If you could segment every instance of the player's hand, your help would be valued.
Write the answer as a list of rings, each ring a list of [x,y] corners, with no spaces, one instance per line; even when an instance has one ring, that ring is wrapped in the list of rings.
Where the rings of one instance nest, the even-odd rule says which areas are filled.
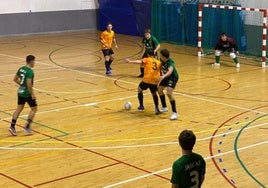
[[[129,63],[130,61],[129,57],[128,59],[127,57],[124,61],[126,62],[124,63]]]
[[[116,45],[115,44],[115,48],[118,49],[118,46]]]

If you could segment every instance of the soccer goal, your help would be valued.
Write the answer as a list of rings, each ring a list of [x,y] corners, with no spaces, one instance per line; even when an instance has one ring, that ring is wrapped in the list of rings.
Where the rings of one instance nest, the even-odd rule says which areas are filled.
[[[239,32],[238,39],[232,36],[241,47],[239,51],[248,56],[253,56],[257,57],[260,62],[262,67],[267,67],[266,51],[267,41],[267,9],[247,8],[237,6],[225,5],[203,4],[199,4],[198,11],[198,56],[202,56],[206,53],[204,49],[208,48],[212,49],[218,39],[214,37],[213,39],[210,37],[214,36],[212,32],[221,30]],[[233,15],[225,16],[221,14],[214,14],[213,13],[214,17],[209,17],[209,15],[216,11],[224,11]],[[225,25],[224,29],[221,25]],[[239,24],[242,25],[239,29]]]

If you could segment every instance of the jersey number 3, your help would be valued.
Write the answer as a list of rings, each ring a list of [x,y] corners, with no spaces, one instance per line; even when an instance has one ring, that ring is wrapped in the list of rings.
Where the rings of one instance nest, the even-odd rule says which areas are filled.
[[[192,183],[194,183],[194,185],[190,187],[193,188],[198,188],[199,186],[199,175],[198,171],[195,170],[195,171],[190,172],[191,182]]]
[[[155,62],[153,62],[153,70],[157,70],[157,63]]]

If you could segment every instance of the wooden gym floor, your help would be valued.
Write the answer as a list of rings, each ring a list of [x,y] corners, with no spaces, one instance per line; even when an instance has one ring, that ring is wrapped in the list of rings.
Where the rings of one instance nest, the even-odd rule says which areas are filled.
[[[214,59],[213,55],[197,58],[195,48],[161,43],[162,47],[170,50],[180,74],[180,81],[176,88],[175,95],[180,116],[177,121],[169,121],[170,112],[154,116],[153,101],[148,91],[145,92],[145,112],[136,111],[138,105],[136,89],[141,79],[136,77],[139,73],[139,64],[125,64],[122,60],[128,57],[139,58],[141,48],[138,44],[142,38],[122,35],[117,35],[119,50],[115,50],[115,59],[112,76],[105,76],[103,59],[98,40],[98,31],[80,32],[0,38],[0,95],[1,99],[0,118],[0,187],[17,188],[30,187],[51,188],[66,187],[70,188],[127,187],[135,188],[152,187],[170,187],[171,165],[182,154],[176,140],[178,133],[184,129],[192,129],[198,138],[194,151],[203,155],[207,163],[206,179],[203,187],[209,188],[224,187],[254,188],[268,186],[268,127],[267,123],[268,101],[268,84],[267,69],[260,66],[260,62],[240,58],[241,68],[237,69],[228,57],[223,57],[220,69],[210,66]],[[29,108],[25,108],[17,122],[18,137],[11,136],[8,131],[12,114],[16,107],[16,93],[17,87],[12,80],[15,73],[19,67],[25,64],[25,57],[28,53],[37,56],[35,71],[35,91],[38,101],[38,112],[32,126],[35,135],[28,136],[22,131]],[[126,111],[123,106],[126,101],[132,102],[132,110]]]

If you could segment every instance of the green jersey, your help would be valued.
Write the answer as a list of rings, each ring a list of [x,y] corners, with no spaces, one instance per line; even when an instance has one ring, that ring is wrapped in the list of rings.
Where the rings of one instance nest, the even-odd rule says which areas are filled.
[[[33,84],[34,74],[33,70],[30,67],[26,66],[21,67],[17,72],[16,74],[20,79],[20,81],[19,86],[20,84],[18,91],[18,95],[22,97],[29,97],[31,94],[27,87],[27,79],[32,79],[32,82]]]
[[[174,61],[170,58],[165,62],[162,61],[162,71],[165,75],[168,71],[168,68],[171,67],[173,67],[173,71],[171,75],[169,76],[172,80],[172,78],[177,79],[179,79],[179,75],[177,70],[176,69]]]
[[[202,156],[198,154],[194,153],[193,153],[189,155],[184,155],[178,159],[173,163],[171,183],[176,184],[178,184],[180,188],[200,188],[201,186],[201,182],[204,175],[205,174],[206,164]]]
[[[148,50],[150,49],[155,50],[156,48],[159,44],[158,40],[153,36],[152,36],[148,39],[145,37],[143,37],[142,42],[145,46],[145,49]]]

